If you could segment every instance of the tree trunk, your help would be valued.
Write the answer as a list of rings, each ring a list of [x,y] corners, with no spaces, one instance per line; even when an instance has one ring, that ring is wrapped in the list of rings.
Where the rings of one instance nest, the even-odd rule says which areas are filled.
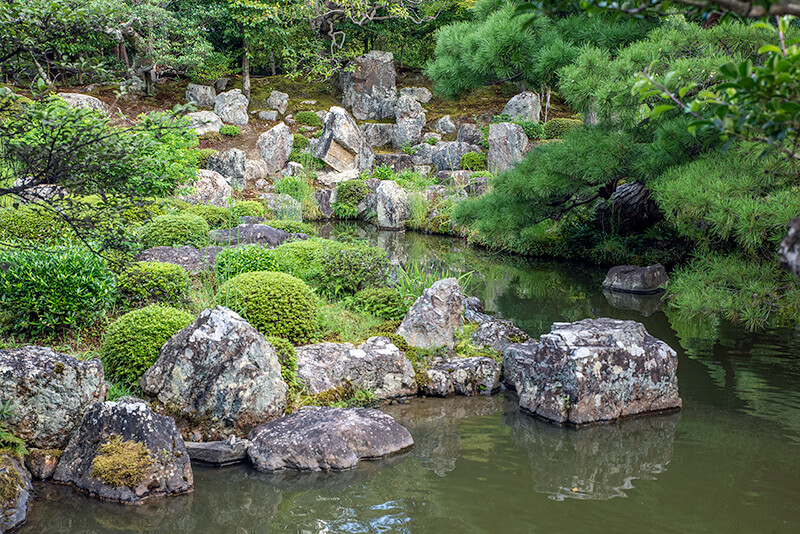
[[[146,89],[146,94],[149,96],[154,96],[155,92],[153,73],[154,72],[151,68],[143,71]]]
[[[126,43],[124,41],[119,43],[120,48],[120,52],[123,63],[124,62],[126,73],[129,71],[131,67],[129,57],[127,51]]]
[[[242,92],[246,98],[250,98],[251,91],[250,72],[249,43],[246,37],[243,41],[242,68],[243,87]]]

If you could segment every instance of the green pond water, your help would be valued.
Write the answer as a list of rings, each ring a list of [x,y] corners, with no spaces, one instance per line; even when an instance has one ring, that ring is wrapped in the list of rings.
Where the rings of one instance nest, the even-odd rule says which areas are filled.
[[[260,474],[244,465],[221,469],[194,466],[196,489],[191,495],[153,500],[142,507],[129,507],[92,500],[68,488],[42,483],[22,533],[216,533],[249,534],[274,532],[413,533],[656,532],[800,532],[800,329],[784,329],[752,334],[737,326],[714,321],[685,321],[659,310],[655,302],[610,301],[599,289],[605,272],[580,265],[492,255],[471,249],[461,241],[410,234],[375,233],[351,226],[335,228],[334,235],[363,237],[386,249],[392,259],[419,263],[429,269],[473,270],[472,282],[490,312],[512,320],[533,336],[549,331],[550,323],[602,316],[642,321],[650,333],[671,345],[679,354],[678,378],[684,410],[677,413],[640,417],[613,424],[578,429],[557,427],[520,412],[513,391],[480,398],[418,399],[382,408],[410,430],[417,444],[410,451],[383,461],[362,463],[357,470],[329,474]]]

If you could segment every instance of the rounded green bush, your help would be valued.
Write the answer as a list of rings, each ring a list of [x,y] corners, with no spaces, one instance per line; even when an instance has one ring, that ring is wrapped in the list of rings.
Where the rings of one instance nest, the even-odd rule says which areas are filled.
[[[281,230],[290,233],[302,233],[311,236],[316,235],[316,230],[311,225],[297,221],[285,219],[274,219],[266,222],[265,224],[273,228]]]
[[[223,125],[220,129],[219,133],[226,136],[235,137],[239,135],[241,131],[240,127],[233,125]]]
[[[230,211],[226,208],[208,205],[191,205],[181,213],[199,216],[205,220],[206,220],[210,228],[221,228],[227,225],[232,217]]]
[[[157,359],[161,348],[171,337],[191,323],[195,319],[192,315],[172,307],[157,305],[153,305],[129,312],[110,325],[105,334],[101,351],[101,356],[107,380],[131,387],[136,387],[142,375]]]
[[[301,134],[293,134],[293,150],[301,151],[308,147],[310,142],[308,138]]]
[[[264,217],[267,209],[260,202],[251,200],[249,201],[240,201],[236,202],[231,206],[230,211],[233,218],[238,220],[238,218],[247,216],[252,217]]]
[[[390,264],[384,250],[356,243],[344,245],[337,251],[326,254],[321,258],[319,275],[315,281],[323,292],[335,296],[353,294],[368,287],[385,285]]]
[[[105,260],[85,248],[71,246],[40,249],[17,248],[0,250],[0,304],[13,329],[24,331],[41,332],[69,326],[82,326],[90,323],[105,312],[116,300],[115,278],[108,268]]]
[[[266,341],[275,348],[281,367],[281,373],[284,380],[290,387],[297,383],[296,370],[297,366],[296,353],[294,346],[286,339],[274,336],[266,336]]]
[[[310,111],[298,111],[294,116],[295,120],[302,125],[316,127],[321,127],[323,124],[322,120],[316,112]]]
[[[312,338],[317,315],[317,299],[310,287],[302,280],[281,272],[257,271],[240,274],[221,285],[216,296],[217,303],[234,310],[265,335],[285,338],[295,344],[305,343]]]
[[[274,270],[288,273],[309,283],[316,283],[321,273],[321,262],[322,258],[339,250],[346,245],[331,240],[316,238],[287,242],[272,250],[272,256],[275,262]]]
[[[51,209],[35,204],[30,204],[14,208],[0,208],[0,241],[33,241],[40,245],[53,245],[62,244],[69,239],[72,233],[67,224],[60,219]]]
[[[353,301],[355,308],[380,318],[389,320],[402,319],[408,312],[409,306],[402,294],[394,288],[382,287],[368,287],[355,294]]]
[[[187,272],[183,267],[174,264],[157,262],[136,262],[120,274],[117,281],[117,285],[122,295],[133,301],[153,302],[157,301],[170,302],[178,302],[186,296],[189,288],[189,277]]]
[[[487,160],[486,156],[478,152],[468,152],[463,155],[460,163],[461,169],[472,171],[482,171],[487,169]]]
[[[363,180],[350,180],[341,183],[337,186],[336,199],[332,206],[333,212],[336,217],[340,219],[355,219],[358,213],[357,206],[366,198],[370,191]]]
[[[555,139],[562,138],[567,133],[572,130],[583,126],[583,122],[581,120],[566,118],[554,118],[545,123],[544,127],[545,131],[545,138],[550,139]]]
[[[140,229],[139,238],[142,244],[148,248],[164,246],[190,245],[198,248],[207,245],[208,241],[209,224],[200,216],[185,213],[178,215],[163,215],[155,218]]]
[[[219,252],[216,257],[215,272],[218,279],[225,280],[246,272],[263,271],[275,270],[276,262],[273,256],[273,249],[268,249],[256,243],[233,248],[227,248]]]

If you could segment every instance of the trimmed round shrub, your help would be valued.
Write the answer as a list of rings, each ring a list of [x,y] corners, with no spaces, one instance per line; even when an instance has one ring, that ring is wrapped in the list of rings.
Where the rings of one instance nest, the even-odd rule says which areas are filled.
[[[572,130],[583,126],[583,122],[581,120],[566,118],[554,118],[545,123],[544,128],[545,138],[550,139],[555,139],[562,138],[567,133]]]
[[[320,262],[320,273],[316,281],[323,292],[336,296],[353,294],[367,287],[384,285],[386,281],[390,264],[385,252],[381,249],[358,244],[343,245],[340,250],[332,252],[323,256]]]
[[[296,353],[294,346],[287,340],[283,338],[272,336],[266,336],[266,341],[274,347],[276,351],[281,367],[281,372],[283,380],[290,386],[297,383],[296,370],[297,366]]]
[[[238,220],[238,218],[247,216],[250,217],[264,217],[266,212],[264,205],[257,201],[239,201],[234,203],[230,208],[230,212],[234,219]]]
[[[161,246],[191,245],[198,248],[207,245],[208,241],[209,224],[201,216],[185,213],[178,215],[163,215],[155,218],[140,229],[139,239],[146,248]]]
[[[324,124],[322,120],[318,114],[312,111],[298,111],[294,116],[295,120],[302,125],[316,127],[320,127]]]
[[[216,206],[202,205],[191,205],[181,213],[186,214],[195,215],[204,219],[208,224],[210,228],[220,228],[226,226],[232,217],[230,211],[226,208]]]
[[[301,151],[307,148],[310,142],[308,138],[301,134],[293,134],[293,150]]]
[[[315,238],[304,240],[290,241],[272,250],[272,256],[275,261],[274,270],[288,273],[309,283],[315,283],[321,275],[321,262],[322,258],[344,247],[346,245],[331,240]]]
[[[357,211],[358,204],[362,202],[370,192],[369,188],[365,184],[364,180],[350,180],[341,183],[337,186],[336,199],[332,206],[333,212],[336,217],[340,219],[353,219],[357,218],[358,210]]]
[[[7,242],[12,241],[34,241],[39,245],[53,245],[62,244],[72,236],[71,228],[50,209],[34,204],[30,204],[14,208],[0,208],[0,240]]]
[[[221,285],[216,296],[216,302],[235,311],[266,336],[282,337],[295,344],[306,343],[313,336],[317,315],[317,299],[310,287],[303,281],[290,275],[278,272],[258,271],[240,274]]]
[[[222,125],[220,129],[219,133],[226,136],[235,137],[239,135],[241,131],[240,127],[233,125]]]
[[[313,237],[317,233],[313,226],[298,221],[282,219],[274,219],[266,222],[267,225],[273,228],[281,230],[290,233],[302,233]]]
[[[472,151],[464,154],[461,159],[460,165],[461,169],[472,171],[479,171],[486,170],[487,166],[487,160],[486,156],[478,152]]]
[[[135,262],[119,275],[117,283],[120,293],[132,301],[145,302],[178,302],[186,297],[189,287],[189,277],[187,272],[183,267],[174,264],[157,262]]]
[[[210,157],[218,152],[216,149],[210,148],[198,149],[198,168],[204,169],[207,164]]]
[[[46,249],[0,249],[0,304],[13,329],[34,332],[42,332],[63,327],[79,327],[91,323],[101,315],[114,303],[116,296],[115,278],[108,268],[105,260],[88,250],[77,247],[58,247]]]
[[[152,305],[147,307],[129,312],[110,325],[105,334],[101,351],[101,356],[107,380],[131,387],[137,387],[139,380],[143,374],[157,359],[161,348],[171,337],[194,321],[193,315],[172,307],[157,305]]]
[[[393,288],[383,287],[368,287],[356,293],[353,299],[353,307],[358,310],[362,311],[383,319],[392,320],[400,319],[404,318],[409,309],[409,305],[406,300],[400,292]]]
[[[233,248],[227,248],[219,252],[216,257],[215,272],[217,277],[221,280],[225,280],[245,272],[264,271],[275,270],[276,262],[273,256],[273,249],[269,249],[257,244],[251,244]]]

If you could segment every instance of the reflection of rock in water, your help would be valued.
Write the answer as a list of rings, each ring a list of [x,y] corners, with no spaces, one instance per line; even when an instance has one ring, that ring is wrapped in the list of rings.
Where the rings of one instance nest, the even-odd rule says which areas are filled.
[[[603,289],[603,294],[610,305],[615,308],[625,310],[631,310],[639,312],[643,317],[648,317],[663,308],[663,292],[652,294],[637,294]]]
[[[555,426],[518,411],[512,395],[507,395],[504,410],[503,420],[511,429],[511,440],[527,450],[530,457],[535,490],[548,495],[551,499],[560,500],[567,498],[602,500],[626,496],[626,491],[634,488],[633,481],[639,479],[653,479],[664,470],[671,459],[676,426],[681,414],[654,415],[627,420],[612,424],[599,424],[578,429]]]
[[[295,492],[328,490],[339,491],[346,486],[365,483],[382,472],[394,468],[405,460],[410,452],[405,452],[389,457],[376,460],[361,460],[356,468],[342,471],[321,471],[311,472],[285,471],[270,473],[263,473],[259,474],[262,482],[283,492]]]
[[[421,466],[443,476],[454,469],[461,450],[461,440],[459,432],[459,422],[463,418],[494,415],[500,408],[500,397],[482,397],[458,397],[445,399],[421,398],[412,400],[408,403],[382,407],[382,410],[390,415],[410,431],[415,441],[413,455],[420,459]]]
[[[376,239],[373,246],[383,249],[386,253],[390,261],[398,260],[403,264],[408,263],[408,257],[409,241],[406,239],[405,232],[399,231],[378,231],[376,235]]]

